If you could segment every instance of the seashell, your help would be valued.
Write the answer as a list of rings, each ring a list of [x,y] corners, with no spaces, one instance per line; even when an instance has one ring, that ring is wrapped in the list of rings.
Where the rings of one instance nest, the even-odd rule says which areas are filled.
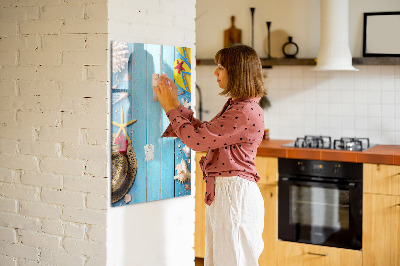
[[[191,174],[188,169],[186,163],[182,158],[181,163],[180,163],[176,165],[177,175],[173,178],[176,179],[180,181],[180,183],[183,183],[190,179],[191,179]]]
[[[113,73],[120,72],[125,69],[129,59],[126,55],[129,54],[128,46],[126,42],[113,41],[112,44],[112,71]]]
[[[132,200],[132,196],[130,194],[126,194],[124,198],[124,202],[127,204]]]
[[[131,81],[131,76],[127,73],[126,73],[123,79],[125,81]]]
[[[154,145],[150,144],[144,146],[145,152],[145,161],[149,161],[153,159],[154,159]]]
[[[112,94],[113,104],[115,104],[120,101],[124,99],[129,97],[129,93],[125,91],[121,92],[117,92]]]
[[[191,103],[189,102],[184,98],[181,99],[182,104],[185,108],[189,108],[191,105]]]
[[[191,149],[185,145],[182,150],[184,151],[186,157],[189,158],[190,157],[190,153]]]

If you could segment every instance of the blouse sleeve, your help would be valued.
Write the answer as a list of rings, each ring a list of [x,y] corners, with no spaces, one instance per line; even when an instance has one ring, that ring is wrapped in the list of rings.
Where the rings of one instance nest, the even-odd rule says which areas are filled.
[[[166,113],[171,123],[172,128],[175,133],[181,140],[184,143],[190,148],[195,151],[204,151],[208,149],[214,149],[228,146],[237,143],[244,142],[243,136],[247,129],[247,124],[248,118],[245,112],[232,108],[224,112],[223,115],[209,122],[203,122],[197,127],[188,119],[182,116],[177,109],[172,109]]]
[[[193,116],[193,110],[185,108],[181,103],[177,109],[177,110],[181,116],[182,116],[188,119],[196,129],[198,127],[203,123],[200,120],[194,117]],[[164,132],[161,137],[178,137],[174,131],[173,132],[172,126],[170,123],[169,125]]]

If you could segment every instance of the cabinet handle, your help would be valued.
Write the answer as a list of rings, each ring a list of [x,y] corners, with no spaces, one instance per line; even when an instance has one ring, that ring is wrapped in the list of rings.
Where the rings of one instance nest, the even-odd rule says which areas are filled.
[[[400,206],[400,204],[396,204],[399,206]]]
[[[322,254],[318,253],[308,252],[308,254],[313,255],[324,256],[328,256],[328,254]]]

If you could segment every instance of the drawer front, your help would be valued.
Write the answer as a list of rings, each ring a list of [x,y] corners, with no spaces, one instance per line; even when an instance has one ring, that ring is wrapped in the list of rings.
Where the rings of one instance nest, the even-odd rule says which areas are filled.
[[[363,189],[364,193],[373,193],[391,195],[400,195],[400,166],[395,165],[373,164],[363,164]]]
[[[320,265],[329,266],[362,266],[362,253],[361,251],[328,247],[306,244],[283,241],[278,240],[277,257],[277,266],[289,266],[287,265],[295,266],[322,266]]]

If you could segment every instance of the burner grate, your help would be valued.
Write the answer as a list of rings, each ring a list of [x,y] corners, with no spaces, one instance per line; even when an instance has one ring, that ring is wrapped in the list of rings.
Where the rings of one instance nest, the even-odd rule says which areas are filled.
[[[295,143],[294,145],[295,147],[312,148],[317,148],[330,149],[331,147],[331,137],[327,136],[317,136],[307,135],[303,138],[297,138]]]
[[[368,138],[342,138],[338,140],[334,140],[334,149],[344,150],[355,151],[362,151],[369,148],[370,147],[370,143]]]
[[[347,137],[343,137],[332,142],[330,136],[312,135],[306,135],[303,137],[298,137],[295,142],[290,143],[283,145],[288,147],[307,148],[326,149],[330,149],[352,151],[363,151],[371,147],[370,142],[368,138],[359,138],[355,137],[353,138]]]

